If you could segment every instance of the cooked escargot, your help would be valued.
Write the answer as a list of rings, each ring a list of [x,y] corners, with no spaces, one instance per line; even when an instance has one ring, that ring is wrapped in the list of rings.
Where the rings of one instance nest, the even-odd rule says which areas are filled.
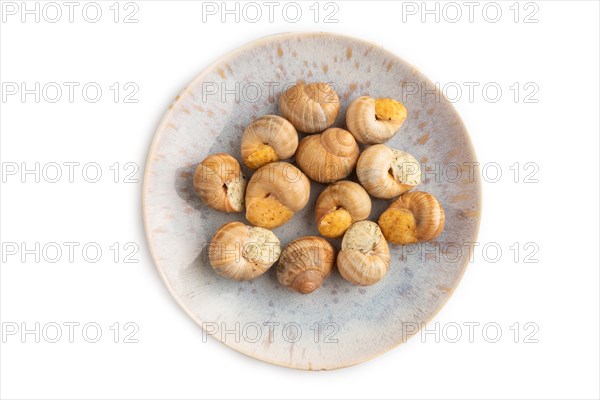
[[[356,170],[359,181],[369,194],[378,198],[389,199],[397,196],[410,190],[421,182],[421,170],[419,162],[410,154],[406,152],[391,148],[383,144],[379,144],[368,147],[360,156],[357,165]]]
[[[256,169],[268,163],[288,159],[294,154],[298,146],[298,136],[296,131],[292,124],[284,118],[273,115],[266,115],[252,122],[245,130],[242,137],[241,146],[242,159],[245,165],[252,169]]]
[[[280,226],[290,220],[294,214],[303,208],[308,203],[310,192],[310,184],[308,178],[297,168],[289,163],[281,162],[275,162],[263,166],[257,170],[251,178],[247,186],[245,199],[246,205],[246,218],[252,225],[270,229]]]
[[[376,99],[368,96],[362,96],[352,101],[348,108],[346,116],[346,121],[348,129],[355,137],[358,142],[365,144],[379,144],[385,142],[395,135],[407,117],[407,111],[403,104],[393,99],[385,98],[380,98]]]
[[[342,240],[342,246],[337,258],[337,266],[340,273],[343,278],[354,284],[361,285],[373,285],[382,279],[387,272],[390,264],[390,254],[388,245],[379,227],[376,223],[369,221],[360,221],[353,224],[346,232]]]
[[[239,212],[243,211],[244,205],[244,195],[246,184],[245,178],[242,174],[239,164],[236,159],[225,153],[220,153],[207,156],[197,167],[193,179],[193,184],[195,192],[206,205],[219,211],[232,212]]]
[[[317,199],[316,205],[315,216],[318,230],[320,234],[326,237],[333,238],[341,237],[351,225],[355,222],[367,219],[371,211],[371,200],[367,192],[357,183],[350,181],[338,181],[326,187]]]
[[[335,251],[332,245],[325,239],[313,236],[309,236],[299,238],[289,243],[282,251],[277,268],[277,277],[280,283],[300,293],[305,294],[310,293],[318,288],[330,273],[335,261]]]
[[[307,136],[299,144],[295,159],[301,170],[309,177],[318,182],[324,183],[333,182],[347,177],[355,168],[359,155],[359,148],[354,138],[348,131],[338,128],[329,128],[321,134]]]
[[[308,84],[300,82],[288,89],[280,96],[279,103],[279,109],[282,115],[293,124],[296,129],[305,133],[315,133],[320,132],[333,125],[338,115],[340,108],[340,102],[337,93],[329,84],[316,82]]]
[[[214,235],[208,249],[210,265],[219,275],[236,280],[247,280],[254,279],[268,270],[279,258],[281,251],[280,241],[272,231],[262,228],[249,226],[239,222],[231,222],[222,226]]]
[[[386,239],[391,242],[397,244],[407,244],[432,240],[439,236],[444,229],[445,215],[444,211],[438,200],[432,195],[425,192],[416,191],[406,193],[402,195],[389,206],[380,216],[378,223]]]

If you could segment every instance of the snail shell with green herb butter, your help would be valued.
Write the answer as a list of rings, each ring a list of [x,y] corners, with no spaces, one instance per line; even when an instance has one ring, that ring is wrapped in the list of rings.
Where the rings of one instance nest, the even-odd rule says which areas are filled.
[[[421,170],[419,162],[410,154],[400,150],[394,149],[382,144],[378,144],[368,147],[360,156],[357,165],[356,170],[358,178],[361,184],[369,194],[377,198],[390,199],[398,196],[410,190],[416,186],[421,182]]]
[[[385,276],[389,268],[390,262],[390,254],[388,245],[378,225],[371,221],[360,221],[353,224],[346,232],[342,240],[341,250],[338,254],[337,261],[337,266],[340,273],[343,278],[354,284],[366,286],[375,284]]]

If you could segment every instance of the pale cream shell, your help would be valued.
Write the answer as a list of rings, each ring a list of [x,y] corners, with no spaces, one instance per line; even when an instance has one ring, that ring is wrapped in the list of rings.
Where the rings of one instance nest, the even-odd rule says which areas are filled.
[[[359,221],[352,225],[346,232],[342,241],[342,247],[337,258],[337,266],[340,273],[343,278],[354,284],[366,286],[372,285],[380,281],[387,273],[390,263],[390,253],[388,245],[378,225],[371,221]],[[355,245],[348,242],[352,240],[359,244]]]
[[[361,184],[369,194],[377,198],[390,199],[404,193],[413,188],[421,182],[421,169],[419,163],[411,154],[394,149],[382,144],[370,146],[361,153],[356,168],[357,176]]]

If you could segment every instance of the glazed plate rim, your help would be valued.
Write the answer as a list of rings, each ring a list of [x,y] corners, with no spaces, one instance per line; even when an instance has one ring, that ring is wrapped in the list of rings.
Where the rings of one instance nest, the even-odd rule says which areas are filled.
[[[206,333],[233,350],[252,358],[271,364],[299,370],[332,370],[344,368],[360,364],[375,358],[395,348],[407,340],[401,338],[395,343],[362,358],[357,358],[352,362],[330,368],[320,368],[314,369],[297,366],[271,359],[260,354],[252,354],[241,347],[232,346],[221,339],[219,335],[209,333],[201,327],[205,322],[197,317],[191,308],[183,302],[183,297],[173,287],[164,268],[161,268],[152,239],[152,234],[150,230],[147,201],[149,196],[148,189],[149,182],[148,173],[158,145],[166,131],[165,128],[174,113],[174,105],[190,92],[192,88],[201,82],[219,66],[234,58],[237,54],[248,51],[274,40],[294,39],[298,37],[316,37],[327,36],[374,47],[383,52],[389,57],[397,62],[413,67],[413,65],[394,53],[371,41],[333,32],[321,32],[301,31],[293,32],[275,33],[252,40],[224,54],[201,70],[179,93],[162,117],[154,131],[144,169],[142,192],[142,216],[145,239],[154,265],[171,296],[183,311]],[[445,297],[423,322],[428,323],[432,321],[452,296],[462,279],[469,263],[468,258],[458,271],[456,283],[447,293]],[[467,129],[453,104],[447,100],[443,93],[437,90],[443,101],[446,101],[456,117],[464,136],[464,145],[468,147],[469,152],[476,161],[477,156]],[[475,200],[478,206],[478,213],[474,227],[472,239],[477,240],[481,221],[482,195],[481,179],[475,179],[474,184],[477,198]],[[424,82],[431,83],[428,77],[418,71],[419,76]],[[421,325],[417,330],[409,336],[413,336],[421,330]]]

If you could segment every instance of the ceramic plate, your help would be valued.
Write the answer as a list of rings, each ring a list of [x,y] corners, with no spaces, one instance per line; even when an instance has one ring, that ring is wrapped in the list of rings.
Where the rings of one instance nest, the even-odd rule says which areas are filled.
[[[148,242],[155,263],[165,283],[180,306],[209,334],[242,353],[270,363],[293,368],[316,370],[346,367],[368,360],[404,342],[439,311],[456,287],[468,264],[468,255],[461,243],[475,241],[479,222],[480,186],[477,173],[471,174],[466,167],[477,161],[467,133],[456,111],[423,75],[405,61],[375,44],[354,38],[325,33],[290,33],[266,37],[250,43],[223,57],[201,73],[171,104],[155,134],[147,162],[143,194],[143,211]],[[388,145],[410,152],[423,163],[424,181],[417,189],[432,193],[442,202],[446,215],[445,230],[436,241],[417,246],[391,246],[392,261],[388,274],[378,284],[368,287],[353,286],[334,271],[320,289],[308,295],[300,295],[281,286],[277,281],[274,268],[253,281],[239,282],[225,279],[215,274],[208,263],[207,246],[217,228],[229,221],[245,221],[243,213],[227,214],[209,209],[193,194],[192,177],[197,164],[210,153],[227,152],[240,160],[240,139],[245,126],[264,114],[278,114],[277,99],[282,90],[298,80],[330,82],[341,97],[341,111],[334,126],[345,127],[345,111],[350,100],[361,95],[401,99],[408,110],[408,119]],[[324,186],[312,182],[310,203],[288,223],[274,231],[284,244],[300,236],[318,234],[314,221],[314,203]],[[374,200],[370,219],[375,221],[388,203],[383,200]]]

